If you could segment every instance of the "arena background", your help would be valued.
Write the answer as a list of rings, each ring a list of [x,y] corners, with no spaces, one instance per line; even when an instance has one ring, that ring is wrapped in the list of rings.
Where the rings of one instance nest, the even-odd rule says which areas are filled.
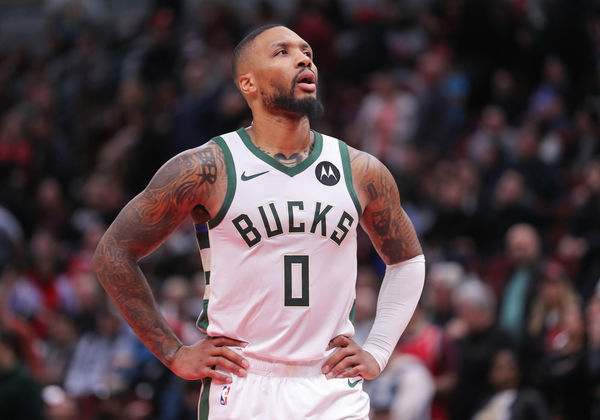
[[[122,206],[144,187],[158,167],[174,154],[251,122],[247,107],[230,80],[231,49],[249,28],[268,22],[284,22],[313,46],[326,113],[313,127],[377,156],[390,168],[398,183],[403,204],[415,225],[427,258],[428,275],[421,306],[384,374],[367,386],[372,399],[372,419],[467,419],[487,413],[490,396],[517,395],[509,418],[600,419],[600,66],[600,8],[594,0],[372,0],[232,1],[0,0],[0,419],[195,419],[199,382],[184,382],[170,374],[138,341],[109,304],[93,273],[91,258],[97,241]],[[204,279],[191,222],[185,222],[158,251],[141,262],[167,320],[187,344],[199,338],[194,322],[201,309]],[[364,340],[374,316],[375,301],[384,266],[361,233],[358,260],[356,341]]]

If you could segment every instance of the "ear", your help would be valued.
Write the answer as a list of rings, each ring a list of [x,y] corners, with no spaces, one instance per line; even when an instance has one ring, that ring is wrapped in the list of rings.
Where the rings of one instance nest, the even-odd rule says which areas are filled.
[[[257,88],[255,83],[254,76],[250,73],[246,73],[239,76],[238,81],[238,85],[240,90],[243,95],[251,94],[257,91]]]

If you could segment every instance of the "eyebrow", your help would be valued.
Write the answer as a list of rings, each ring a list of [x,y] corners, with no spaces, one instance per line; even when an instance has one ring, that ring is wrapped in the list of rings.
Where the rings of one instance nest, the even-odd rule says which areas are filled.
[[[288,47],[293,43],[291,43],[287,41],[281,41],[271,44],[271,48],[282,47]],[[303,42],[301,43],[300,44],[300,48],[307,48],[311,50],[312,52],[312,49],[308,43],[304,42]]]

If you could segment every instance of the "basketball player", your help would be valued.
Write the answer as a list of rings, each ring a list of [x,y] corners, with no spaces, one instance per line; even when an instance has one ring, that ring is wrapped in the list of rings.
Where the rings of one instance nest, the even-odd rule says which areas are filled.
[[[310,129],[310,118],[323,111],[317,95],[318,74],[309,45],[294,32],[281,25],[261,26],[243,39],[233,53],[234,80],[253,113],[252,125],[213,139],[206,144],[177,155],[160,168],[144,191],[127,204],[102,238],[95,255],[95,266],[101,283],[140,339],[174,373],[185,379],[204,378],[199,407],[200,419],[368,419],[369,401],[362,389],[362,380],[375,378],[386,364],[419,299],[424,279],[424,258],[412,224],[401,207],[396,184],[387,169],[370,155],[354,150],[341,141]],[[197,325],[208,334],[205,340],[190,346],[182,345],[161,315],[137,261],[158,247],[189,214],[195,222],[198,242],[206,276],[205,306]],[[361,347],[354,343],[352,322],[356,271],[356,228],[360,221],[387,266],[379,296],[376,318],[366,343]]]

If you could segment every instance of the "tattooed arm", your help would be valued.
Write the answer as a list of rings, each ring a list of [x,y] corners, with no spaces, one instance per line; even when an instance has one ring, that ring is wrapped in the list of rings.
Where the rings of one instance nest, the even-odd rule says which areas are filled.
[[[357,190],[363,211],[362,226],[369,235],[374,246],[387,265],[386,274],[383,280],[377,304],[377,314],[368,338],[362,348],[348,337],[338,336],[331,341],[329,347],[340,347],[323,366],[323,371],[328,378],[361,376],[366,379],[371,379],[377,376],[385,366],[401,334],[411,318],[421,293],[424,277],[424,261],[421,248],[411,221],[401,207],[399,195],[395,181],[385,166],[368,154],[350,148],[351,164],[354,184]]]
[[[100,282],[125,319],[145,345],[167,366],[183,378],[194,379],[209,376],[226,382],[225,375],[218,374],[210,368],[216,364],[227,370],[238,373],[244,361],[224,345],[238,346],[244,343],[226,338],[209,339],[204,343],[193,346],[184,346],[168,325],[158,308],[147,281],[138,265],[138,261],[158,247],[188,215],[192,214],[205,221],[218,210],[223,199],[227,183],[224,159],[220,148],[212,141],[203,146],[177,155],[160,168],[146,188],[126,205],[102,237],[94,256],[94,265]]]
[[[350,148],[350,153],[354,184],[357,190],[363,210],[361,225],[368,234],[374,246],[386,264],[392,265],[422,254],[422,250],[412,223],[402,208],[396,183],[388,169],[378,160],[366,153]]]

